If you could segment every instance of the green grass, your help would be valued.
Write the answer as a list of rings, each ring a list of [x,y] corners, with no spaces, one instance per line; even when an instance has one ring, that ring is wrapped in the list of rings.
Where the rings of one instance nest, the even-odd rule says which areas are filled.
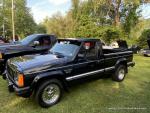
[[[150,58],[140,56],[136,56],[135,55],[134,60],[136,62],[136,66],[134,68],[130,68],[128,74],[123,82],[119,83],[113,81],[109,78],[110,79],[101,79],[89,82],[75,86],[70,88],[70,92],[68,93],[64,93],[62,100],[56,105],[47,109],[44,109],[38,106],[33,100],[34,99],[25,99],[20,97],[16,97],[14,93],[9,93],[7,90],[7,82],[3,80],[0,77],[0,113],[150,113]]]

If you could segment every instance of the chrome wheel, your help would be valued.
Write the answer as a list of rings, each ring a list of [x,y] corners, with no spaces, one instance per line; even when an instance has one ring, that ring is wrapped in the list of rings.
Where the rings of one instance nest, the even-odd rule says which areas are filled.
[[[118,73],[118,77],[120,81],[121,80],[125,77],[125,70],[124,69],[120,69]]]
[[[46,86],[43,91],[42,96],[42,100],[47,104],[52,104],[56,102],[56,100],[57,102],[60,96],[60,92],[61,94],[59,86],[56,84],[50,84]]]

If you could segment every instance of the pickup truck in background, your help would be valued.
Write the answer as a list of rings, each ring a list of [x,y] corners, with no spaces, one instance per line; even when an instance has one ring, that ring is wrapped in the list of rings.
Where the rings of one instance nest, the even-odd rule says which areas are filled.
[[[57,103],[61,99],[63,89],[67,89],[70,83],[86,79],[96,78],[107,74],[111,74],[113,80],[119,82],[123,81],[125,77],[128,72],[128,66],[134,66],[135,64],[133,61],[133,52],[123,49],[102,49],[102,42],[98,39],[77,39],[73,38],[73,39],[67,38],[69,39],[58,39],[58,41],[50,50],[48,54],[42,55],[27,55],[19,57],[12,58],[8,60],[7,65],[6,73],[8,82],[9,91],[15,91],[18,96],[25,97],[29,97],[34,94],[35,99],[41,107],[49,107]]]
[[[10,58],[24,55],[32,54],[36,53],[40,53],[47,52],[56,42],[57,41],[56,36],[52,35],[42,34],[35,34],[28,36],[22,40],[17,42],[1,44],[0,47],[0,74],[3,74],[3,79],[4,77],[5,79],[5,74],[2,73],[4,73],[7,60]]]

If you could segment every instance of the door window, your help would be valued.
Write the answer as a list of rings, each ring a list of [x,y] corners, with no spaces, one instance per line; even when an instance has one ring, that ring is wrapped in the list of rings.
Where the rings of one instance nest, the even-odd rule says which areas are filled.
[[[83,45],[83,46],[80,51],[78,55],[79,58],[87,59],[88,60],[92,60],[97,59],[97,52],[96,43],[94,42],[85,42]]]
[[[39,46],[50,46],[51,42],[50,38],[48,36],[46,37],[40,37],[39,40]]]
[[[31,45],[34,45],[35,40],[36,41],[40,43],[35,46],[37,47],[41,47],[42,45],[42,47],[46,46],[50,46],[51,44],[51,42],[50,37],[46,36],[42,37],[40,37],[33,41]]]

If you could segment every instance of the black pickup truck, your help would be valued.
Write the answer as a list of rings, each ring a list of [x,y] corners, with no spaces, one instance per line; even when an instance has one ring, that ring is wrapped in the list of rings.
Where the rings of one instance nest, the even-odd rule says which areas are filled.
[[[22,40],[17,42],[11,43],[0,44],[0,75],[3,74],[3,73],[5,69],[6,61],[10,58],[19,56],[24,55],[32,54],[36,53],[40,53],[48,51],[56,42],[57,41],[56,36],[52,35],[42,34],[34,34],[29,36],[28,36]],[[5,78],[4,75],[3,77]]]
[[[55,104],[59,101],[62,94],[62,89],[67,89],[68,85],[73,82],[82,80],[89,79],[103,75],[112,74],[112,79],[119,82],[123,81],[128,70],[128,66],[133,66],[136,64],[132,61],[133,59],[133,55],[132,51],[123,50],[117,49],[102,49],[102,45],[100,39],[58,39],[58,42],[50,50],[48,54],[42,55],[28,55],[20,57],[13,58],[8,60],[7,65],[7,71],[6,69],[8,83],[9,83],[8,87],[10,91],[15,91],[18,96],[29,97],[33,94],[35,98],[39,105],[43,107],[47,107],[51,106]]]

